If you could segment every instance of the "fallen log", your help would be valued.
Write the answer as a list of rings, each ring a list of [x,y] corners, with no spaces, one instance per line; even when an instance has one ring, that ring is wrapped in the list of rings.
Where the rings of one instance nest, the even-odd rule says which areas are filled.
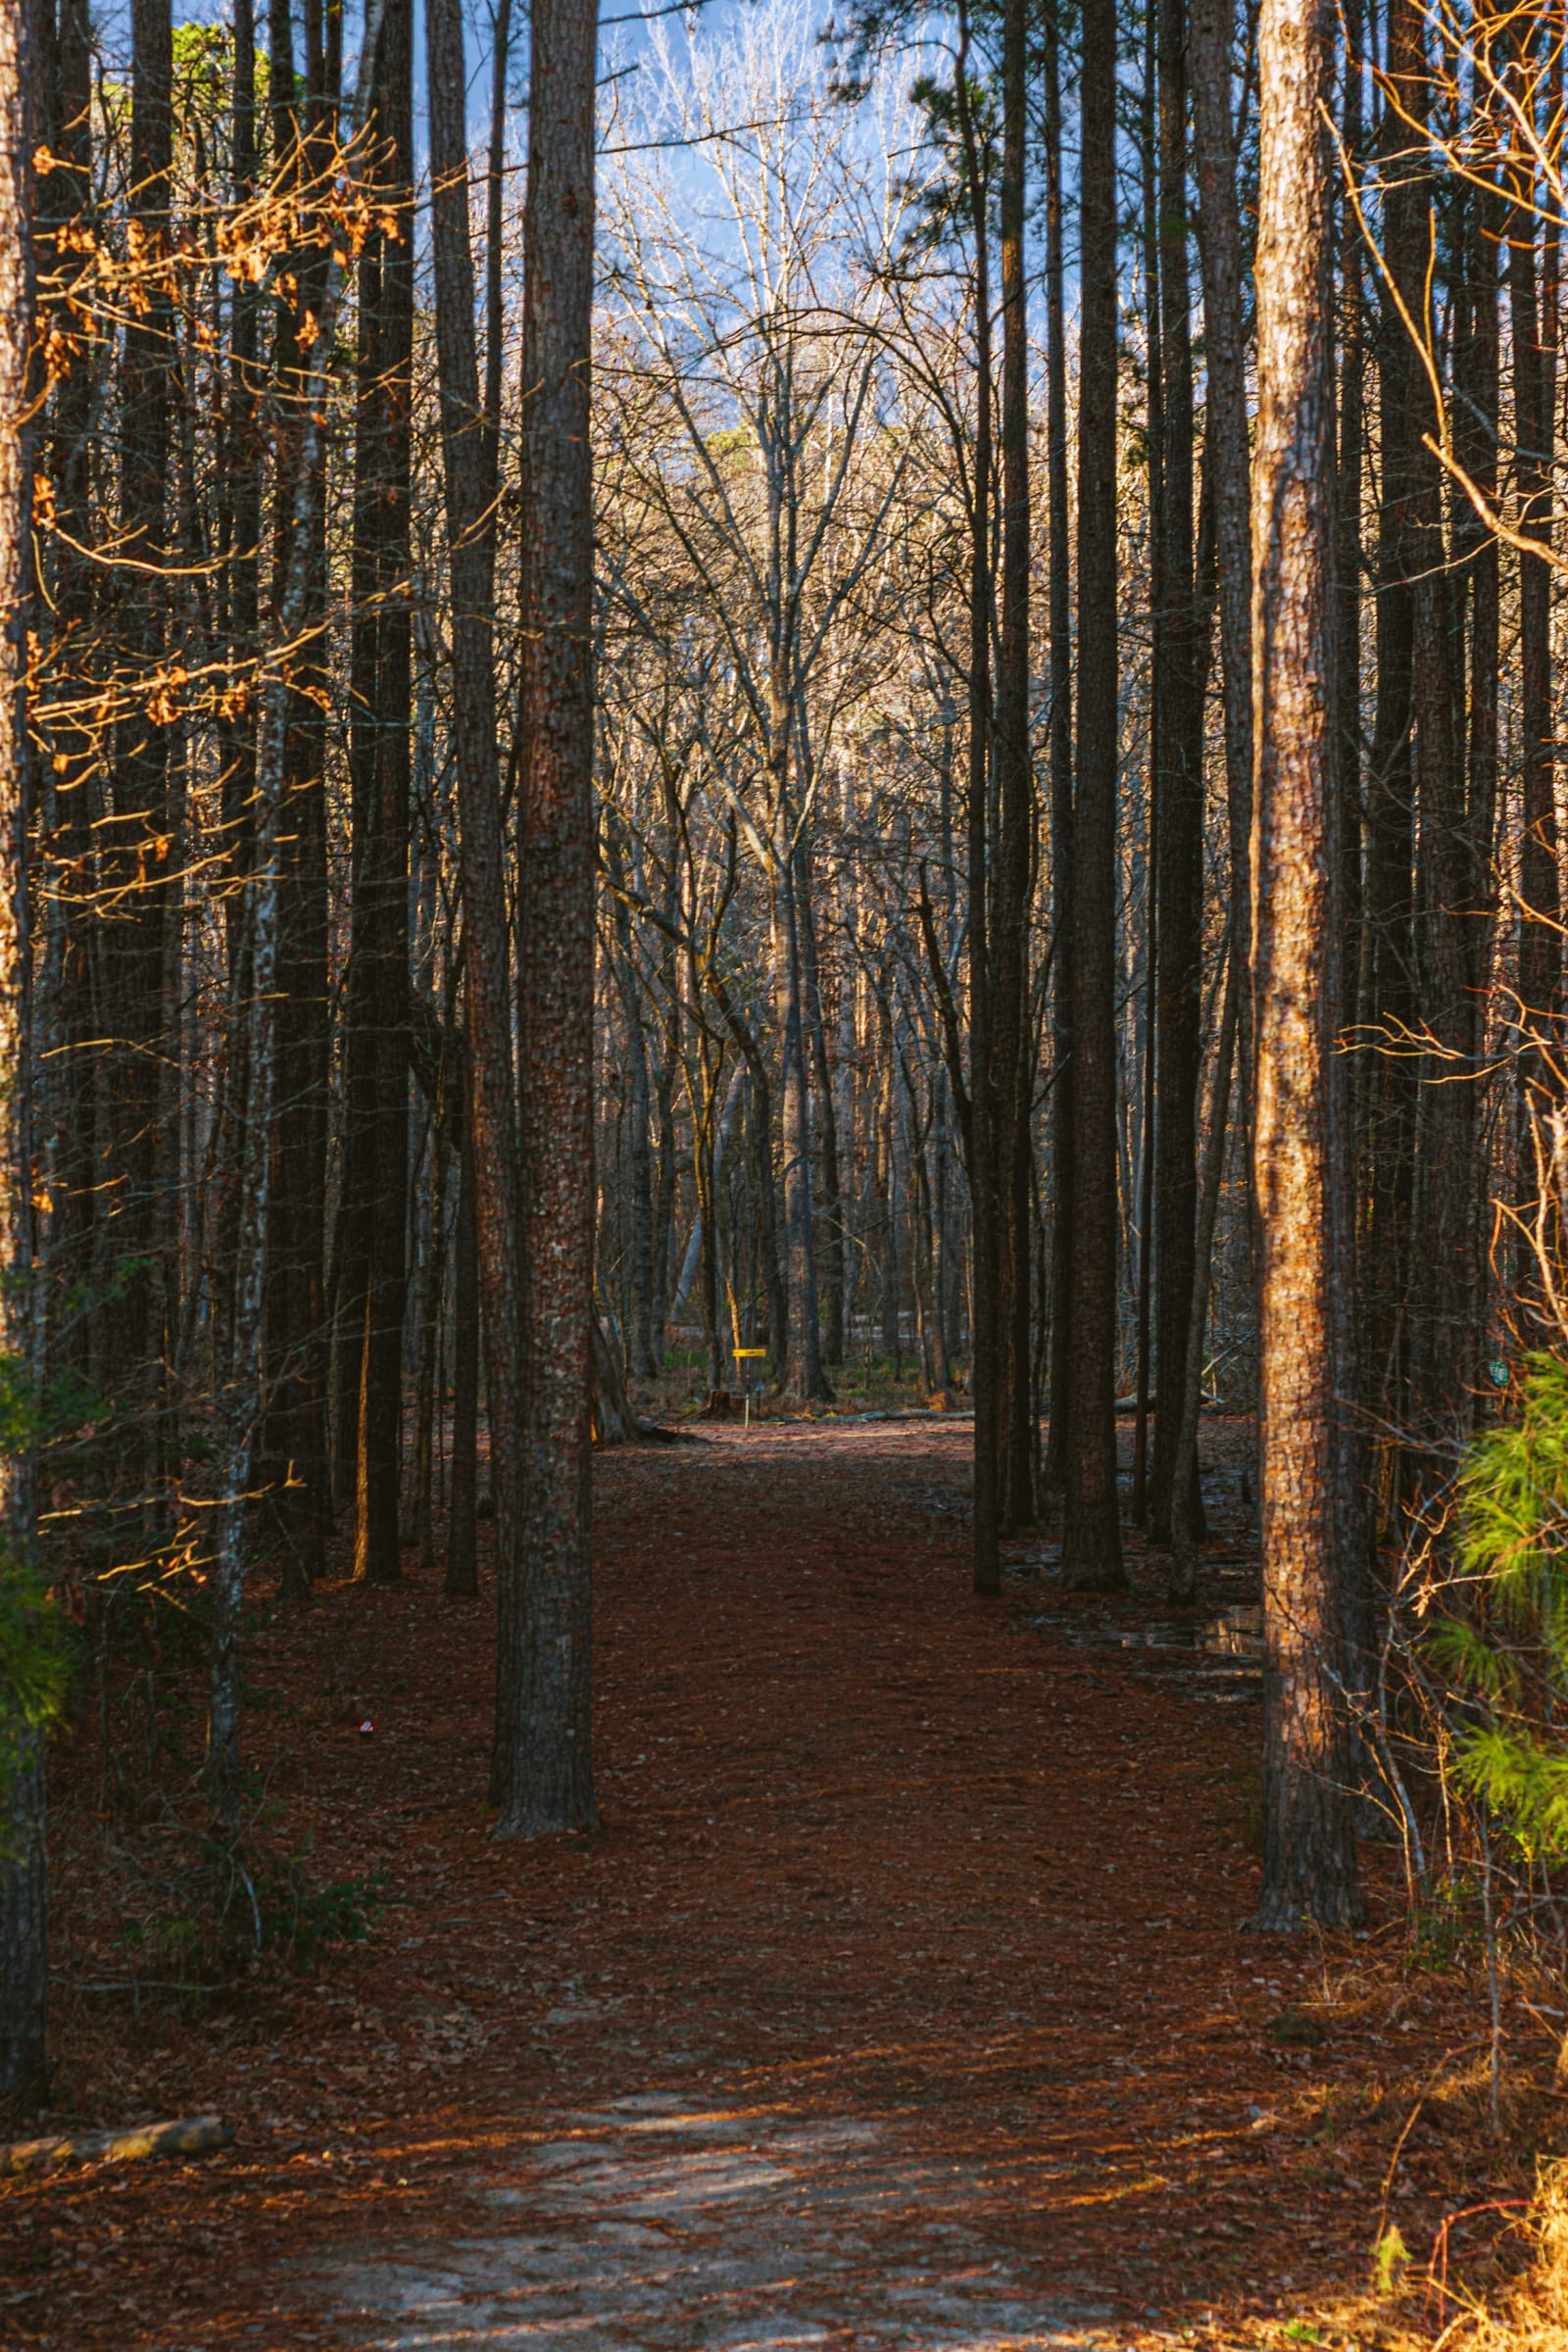
[[[185,2120],[154,2123],[116,2132],[57,2135],[0,2145],[0,2179],[59,2168],[66,2165],[98,2162],[125,2163],[150,2158],[174,2158],[204,2155],[230,2145],[234,2136],[233,2127],[214,2115]]]

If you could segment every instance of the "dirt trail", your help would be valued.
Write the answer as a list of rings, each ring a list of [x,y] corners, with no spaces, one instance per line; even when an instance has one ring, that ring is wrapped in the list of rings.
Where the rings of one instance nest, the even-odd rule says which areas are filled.
[[[1343,1994],[1344,1952],[1241,1935],[1256,1886],[1246,1837],[1257,1736],[1256,1700],[1199,1679],[1189,1656],[1136,1646],[1150,1603],[1069,1604],[1022,1572],[1050,1564],[1050,1544],[1024,1545],[999,1601],[969,1594],[963,1554],[968,1429],[902,1423],[732,1431],[607,1458],[599,1475],[599,1837],[518,1851],[484,1836],[488,1608],[445,1601],[428,1580],[390,1595],[331,1588],[308,1621],[281,1619],[256,1642],[251,1671],[276,1701],[255,1721],[283,1803],[310,1821],[319,1872],[386,1870],[388,1908],[368,1945],[163,2046],[141,2080],[236,2116],[239,2144],[216,2165],[41,2187],[0,2209],[41,2260],[13,2301],[24,2341],[85,2347],[353,2344],[670,2350],[805,2345],[964,2352],[1117,2342],[1307,2310],[1364,2270],[1385,2130],[1365,2123],[1391,2050],[1406,2063],[1443,2026],[1418,2000],[1399,2018]],[[1403,2176],[1394,2205],[1412,2246],[1438,2209]]]

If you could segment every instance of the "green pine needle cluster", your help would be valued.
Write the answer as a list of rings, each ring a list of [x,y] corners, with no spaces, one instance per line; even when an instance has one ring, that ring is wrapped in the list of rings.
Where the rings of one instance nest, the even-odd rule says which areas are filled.
[[[50,1598],[41,1576],[33,1565],[0,1553],[0,1858],[5,1854],[9,1790],[24,1749],[51,1728],[64,1702],[69,1670],[68,1624]]]
[[[1457,1558],[1470,1587],[1466,1611],[1440,1619],[1428,1637],[1428,1655],[1467,1704],[1454,1760],[1458,1778],[1511,1837],[1525,1861],[1568,1860],[1568,1361],[1541,1352],[1526,1359],[1519,1381],[1519,1419],[1490,1430],[1473,1442],[1461,1473]]]

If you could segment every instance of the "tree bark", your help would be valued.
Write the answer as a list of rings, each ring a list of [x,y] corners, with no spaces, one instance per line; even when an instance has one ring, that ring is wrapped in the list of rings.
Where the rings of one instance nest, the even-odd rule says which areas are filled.
[[[279,821],[283,794],[291,687],[285,664],[274,658],[266,672],[258,756],[244,1107],[239,1132],[240,1176],[232,1304],[226,1360],[220,1365],[219,1481],[213,1550],[207,1774],[215,1825],[231,1847],[241,1831],[239,1649],[245,1579],[245,1538],[254,1450],[261,1418],[263,1313],[268,1251],[274,1071],[273,1027],[278,921]],[[322,499],[323,416],[334,350],[343,271],[335,254],[327,264],[303,404],[304,431],[293,453],[294,482],[287,574],[276,609],[277,646],[293,647],[305,625],[313,588],[314,518]],[[350,130],[351,140],[363,134],[369,106],[383,0],[369,0]]]
[[[1559,907],[1551,654],[1551,567],[1546,556],[1521,552],[1518,557],[1520,723],[1523,741],[1522,820],[1519,890],[1524,913],[1520,936],[1518,991],[1526,1016],[1549,1024],[1559,1009],[1561,948],[1555,928]],[[1534,201],[1536,165],[1516,125],[1504,174],[1511,203],[1507,269],[1512,345],[1512,390],[1520,532],[1549,549],[1552,525],[1551,476],[1555,432],[1548,400],[1550,337],[1543,318],[1537,247],[1539,225]],[[1519,66],[1528,82],[1539,73],[1537,19],[1520,15],[1514,35]]]
[[[354,1576],[361,1581],[389,1585],[401,1577],[399,1517],[408,1175],[409,963],[408,887],[411,673],[411,528],[413,286],[412,0],[387,0],[380,32],[374,116],[378,195],[397,217],[378,230],[363,270],[360,431],[368,443],[366,589],[376,602],[355,624],[362,641],[350,1009],[348,1097],[355,1188],[349,1202],[356,1280],[347,1293],[347,1381],[340,1428],[354,1406],[355,1514]]]
[[[1151,1540],[1169,1540],[1172,1481],[1181,1427],[1196,1261],[1198,1104],[1201,1068],[1203,814],[1201,661],[1203,636],[1196,594],[1193,463],[1195,424],[1186,184],[1188,81],[1184,0],[1158,0],[1158,136],[1161,402],[1160,530],[1162,612],[1155,614],[1155,659],[1160,713],[1156,789],[1159,793],[1155,1187],[1157,1298],[1154,1353],[1156,1404],[1151,1507]]]
[[[1333,86],[1335,15],[1327,0],[1263,0],[1259,39],[1258,387],[1253,507],[1254,660],[1257,739],[1253,973],[1257,1011],[1256,1178],[1262,1220],[1261,1378],[1265,1725],[1261,1927],[1344,1926],[1360,1916],[1345,1713],[1342,1611],[1347,1456],[1342,1407],[1345,1141],[1335,1063],[1341,961],[1337,924],[1339,794],[1333,677],[1333,554],[1332,149],[1323,117]]]
[[[463,29],[459,0],[427,0],[433,248],[442,434],[453,607],[452,639],[467,1033],[467,1079],[457,1253],[458,1307],[453,1496],[448,1531],[448,1589],[474,1591],[472,1428],[477,1406],[477,1296],[469,1293],[470,1278],[484,1290],[483,1331],[498,1586],[505,1640],[518,1594],[524,1451],[520,1200],[516,1180],[517,1130],[494,651],[494,509],[497,446],[488,413],[481,410],[473,321],[473,274],[468,220]]]
[[[1413,509],[1419,490],[1419,434],[1424,393],[1405,324],[1385,291],[1379,332],[1380,490],[1376,610],[1376,699],[1369,767],[1366,877],[1372,958],[1370,1016],[1374,1028],[1396,1038],[1415,1021],[1414,961],[1414,818],[1412,742],[1415,629]],[[1360,1192],[1367,1200],[1360,1359],[1367,1375],[1368,1403],[1396,1426],[1402,1413],[1408,1337],[1406,1328],[1417,1094],[1408,1056],[1378,1051],[1365,1092],[1367,1167]],[[1421,285],[1426,270],[1425,201],[1417,168],[1406,155],[1411,136],[1392,106],[1385,107],[1381,137],[1386,187],[1384,209],[1385,256],[1389,271],[1402,288]],[[1420,0],[1389,0],[1388,70],[1402,91],[1423,68]]]
[[[1052,1182],[1051,1259],[1050,1426],[1041,1482],[1052,1492],[1063,1485],[1072,1365],[1069,1304],[1074,1250],[1072,1202],[1074,1076],[1072,1049],[1073,829],[1072,625],[1061,147],[1060,36],[1056,0],[1050,0],[1045,24],[1047,392],[1049,591],[1051,920],[1052,924],[1051,1023],[1053,1057],[1049,1151]]]
[[[0,1352],[17,1387],[16,1407],[25,1414],[25,1381],[33,1356],[33,1195],[28,1068],[31,1050],[27,853],[31,761],[25,693],[27,637],[32,570],[32,152],[29,90],[32,73],[25,0],[4,0],[0,8]],[[24,1724],[0,1723],[0,1753],[11,1750],[10,1769],[0,1786],[0,2101],[42,2090],[47,2061],[48,1941],[44,1763],[41,1735]],[[0,1575],[29,1568],[35,1529],[32,1445],[24,1428],[7,1431],[0,1457]]]
[[[325,1218],[330,1035],[324,708],[328,698],[326,518],[319,503],[310,514],[309,594],[304,644],[295,658],[278,833],[280,859],[278,918],[272,1196],[274,1210],[266,1298],[267,1415],[263,1446],[285,1594],[305,1600],[324,1568],[331,1514],[326,1413]],[[279,315],[276,399],[285,424],[277,471],[276,597],[284,595],[291,560],[291,506],[315,329],[328,254],[318,237],[289,257],[297,286]],[[298,103],[291,56],[274,51],[274,122],[288,121],[291,149],[278,159],[304,186],[327,167],[340,94],[329,83],[319,17],[308,14],[303,103]]]
[[[1068,1589],[1110,1591],[1124,1587],[1116,1482],[1115,1398],[1117,1215],[1115,969],[1118,694],[1116,509],[1117,350],[1115,148],[1115,13],[1113,0],[1085,0],[1081,98],[1081,289],[1078,519],[1078,759],[1073,856],[1073,1184],[1074,1249],[1071,1293],[1071,1377],[1061,1574]]]
[[[477,1420],[480,1333],[479,1264],[471,1118],[466,1124],[465,1147],[460,1162],[460,1184],[454,1245],[452,1459],[446,1533],[445,1592],[467,1597],[477,1593]]]
[[[1002,468],[1002,580],[996,732],[999,843],[994,879],[995,1144],[997,1203],[999,1522],[1004,1528],[1029,1525],[1035,1516],[1030,1272],[1033,1070],[1028,920],[1035,822],[1030,725],[1030,613],[1031,506],[1029,461],[1027,309],[1024,262],[1026,83],[1026,0],[1005,0],[1003,15],[1003,135],[1000,240],[1003,351],[1000,430]]]
[[[527,1432],[519,1606],[508,1616],[499,1667],[503,1723],[500,1835],[592,1827],[590,1457],[588,1377],[594,1210],[593,1004],[595,947],[592,773],[594,737],[592,660],[593,513],[589,396],[594,250],[595,0],[533,0],[524,282],[518,922],[522,971],[519,1027]]]
[[[127,569],[120,589],[117,638],[127,686],[127,712],[118,730],[105,844],[125,897],[109,926],[107,1004],[116,1040],[109,1053],[113,1178],[107,1236],[112,1279],[107,1313],[111,1378],[126,1426],[125,1467],[147,1494],[157,1491],[158,1414],[166,1360],[163,1207],[171,1169],[161,1083],[171,908],[169,787],[170,724],[137,694],[162,666],[168,624],[168,600]],[[158,568],[168,555],[168,484],[172,456],[172,356],[175,326],[167,288],[155,273],[169,249],[172,125],[172,40],[169,0],[133,0],[128,203],[148,279],[145,308],[131,312],[123,338],[121,388],[121,549],[137,564]]]
[[[993,714],[991,653],[994,602],[990,556],[992,476],[992,347],[988,211],[970,101],[969,73],[970,18],[960,0],[955,84],[974,249],[973,312],[976,361],[976,425],[972,460],[967,656],[969,708],[967,786],[969,1041],[968,1170],[971,1206],[971,1394],[974,1413],[973,1587],[980,1594],[1000,1592],[1000,1452],[999,1209],[988,832]]]

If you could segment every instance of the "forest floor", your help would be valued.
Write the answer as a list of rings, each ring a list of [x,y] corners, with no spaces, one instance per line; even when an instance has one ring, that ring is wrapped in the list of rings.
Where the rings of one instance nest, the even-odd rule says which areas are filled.
[[[484,1803],[492,1669],[490,1602],[447,1600],[431,1575],[377,1592],[332,1583],[305,1614],[264,1613],[247,1645],[248,1747],[266,1796],[257,1838],[310,1873],[315,1948],[220,1990],[181,1993],[178,1926],[155,1917],[157,1821],[108,1801],[96,1720],[63,1743],[56,1830],[60,2063],[49,2129],[218,2111],[235,2127],[233,2147],[200,2162],[92,2167],[0,2183],[0,2343],[87,2352],[350,2346],[712,2351],[1002,2352],[1002,2347],[1373,2341],[1369,2254],[1386,2215],[1411,2252],[1405,2319],[1452,2317],[1423,2276],[1436,2247],[1461,2264],[1506,2230],[1512,2212],[1445,2216],[1524,2195],[1548,2100],[1498,2142],[1487,2133],[1485,2022],[1474,1963],[1438,1945],[1416,1966],[1394,1849],[1372,1848],[1370,1929],[1355,1938],[1264,1938],[1247,1932],[1256,1890],[1258,1688],[1247,1657],[1172,1623],[1135,1547],[1133,1594],[1112,1604],[1059,1593],[1049,1529],[1011,1545],[1004,1595],[976,1600],[966,1575],[967,1423],[918,1419],[710,1429],[601,1458],[596,1510],[598,1834],[524,1847],[492,1841]],[[1238,1546],[1246,1428],[1213,1421],[1202,1436],[1215,1530],[1199,1625],[1255,1597],[1255,1565]],[[1507,2057],[1521,2070],[1548,2044],[1510,1995]],[[136,1701],[130,1681],[105,1698],[123,1747]],[[359,1906],[371,1912],[363,1941],[330,1938]]]

